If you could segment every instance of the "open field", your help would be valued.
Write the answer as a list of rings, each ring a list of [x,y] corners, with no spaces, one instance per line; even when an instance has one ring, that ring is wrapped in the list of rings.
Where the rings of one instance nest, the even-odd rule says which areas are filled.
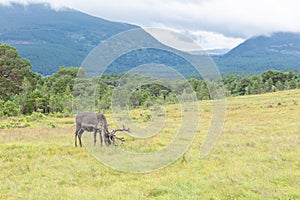
[[[167,167],[150,173],[140,174],[135,174],[116,171],[107,167],[99,162],[84,148],[74,148],[74,133],[75,127],[73,118],[50,118],[40,119],[31,123],[29,127],[5,129],[0,129],[0,199],[300,199],[300,121],[300,90],[293,90],[260,95],[236,97],[227,99],[227,110],[223,134],[214,150],[206,157],[200,160],[200,149],[209,126],[211,114],[211,101],[199,102],[201,119],[197,135],[190,148],[179,160]],[[166,128],[155,137],[145,140],[138,140],[125,136],[127,140],[120,148],[143,153],[156,151],[162,148],[172,139],[174,131],[180,122],[180,109],[178,105],[168,105],[166,111],[168,116]],[[144,123],[149,117],[140,110],[133,110],[132,115],[138,123]],[[111,115],[107,115],[111,127],[115,127]],[[0,124],[8,123],[7,119],[3,119]]]

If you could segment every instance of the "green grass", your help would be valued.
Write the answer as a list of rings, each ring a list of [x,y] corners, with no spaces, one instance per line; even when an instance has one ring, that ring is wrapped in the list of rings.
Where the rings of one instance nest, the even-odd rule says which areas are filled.
[[[201,118],[198,133],[192,145],[182,158],[167,167],[150,173],[136,174],[116,171],[100,163],[83,148],[73,148],[74,130],[73,118],[46,118],[39,121],[32,121],[29,127],[4,129],[0,129],[0,199],[164,199],[300,199],[300,122],[300,90],[294,90],[267,94],[229,98],[227,98],[227,110],[224,131],[216,147],[207,157],[200,159],[200,149],[209,126],[211,115],[210,101],[199,102]],[[180,122],[180,107],[176,105],[170,105],[165,108],[168,117],[166,127],[156,136],[146,140],[138,139],[119,133],[125,136],[127,140],[120,148],[131,151],[148,153],[159,150],[172,140]],[[135,116],[135,122],[146,126],[150,118],[140,114],[144,110],[133,110],[130,116]],[[116,127],[111,115],[107,115],[111,128]],[[7,119],[0,121],[1,125],[7,123]],[[151,115],[150,121],[155,116]],[[54,128],[49,123],[55,124]]]

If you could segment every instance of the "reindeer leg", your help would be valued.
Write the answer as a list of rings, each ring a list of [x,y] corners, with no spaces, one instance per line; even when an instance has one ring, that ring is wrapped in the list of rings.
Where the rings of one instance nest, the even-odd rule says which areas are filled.
[[[102,128],[101,132],[101,136],[103,136],[104,142],[106,146],[108,146],[107,139],[107,134],[104,128],[103,130]]]
[[[78,136],[80,147],[82,147],[81,135]]]
[[[109,140],[109,135],[106,133],[104,133],[104,139],[106,146],[109,146],[110,144],[110,140],[109,142],[110,138]]]
[[[102,146],[103,140],[102,136],[102,132],[103,131],[99,130],[100,144],[101,148]]]
[[[97,129],[94,129],[94,147],[96,144],[96,139]]]
[[[81,128],[76,128],[76,130],[74,134],[75,134],[75,140],[74,138],[75,143],[75,147],[77,147],[77,139],[78,133],[80,129]]]
[[[81,137],[84,131],[85,130],[81,129],[80,130],[78,134],[78,137],[80,145],[81,148],[82,146],[82,144]]]

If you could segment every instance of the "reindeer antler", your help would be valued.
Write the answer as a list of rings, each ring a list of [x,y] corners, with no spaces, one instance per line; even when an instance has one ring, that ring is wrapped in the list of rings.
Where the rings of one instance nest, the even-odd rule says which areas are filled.
[[[130,132],[130,128],[128,128],[126,129],[124,125],[123,125],[122,129],[118,128],[120,129],[113,129],[112,132],[114,134],[118,131],[123,131],[131,133]]]
[[[127,130],[123,124],[123,128],[122,129],[118,128],[120,129],[114,129],[110,132],[110,136],[112,140],[114,145],[117,146],[116,142],[115,144],[115,139],[117,139],[121,141],[122,143],[126,141],[125,140],[124,137],[117,137],[115,133],[119,131],[123,131],[131,133],[130,132],[130,128],[127,128]]]

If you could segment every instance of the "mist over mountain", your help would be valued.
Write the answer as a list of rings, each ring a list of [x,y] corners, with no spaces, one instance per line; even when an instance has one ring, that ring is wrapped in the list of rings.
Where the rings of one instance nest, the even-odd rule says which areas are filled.
[[[127,30],[138,28],[138,26],[124,23],[115,22],[91,16],[75,10],[69,9],[54,10],[47,4],[30,4],[25,6],[18,4],[11,4],[10,6],[0,5],[0,43],[6,43],[15,47],[21,55],[29,60],[33,66],[32,70],[43,75],[48,75],[54,73],[61,66],[75,66],[79,67],[88,53],[102,41],[114,35]],[[207,51],[210,54],[222,73],[241,72],[259,73],[270,69],[277,70],[300,70],[300,33],[292,33],[278,32],[268,36],[259,36],[251,38],[229,51],[228,49],[219,49]],[[155,57],[155,63],[160,63],[172,65],[178,70],[187,74],[193,75],[196,72],[190,69],[182,59],[176,58],[171,54],[154,49],[147,51],[137,51],[144,55],[137,57],[137,52],[134,52],[120,59],[109,72],[114,73],[118,73],[126,71],[134,66],[152,61]]]

